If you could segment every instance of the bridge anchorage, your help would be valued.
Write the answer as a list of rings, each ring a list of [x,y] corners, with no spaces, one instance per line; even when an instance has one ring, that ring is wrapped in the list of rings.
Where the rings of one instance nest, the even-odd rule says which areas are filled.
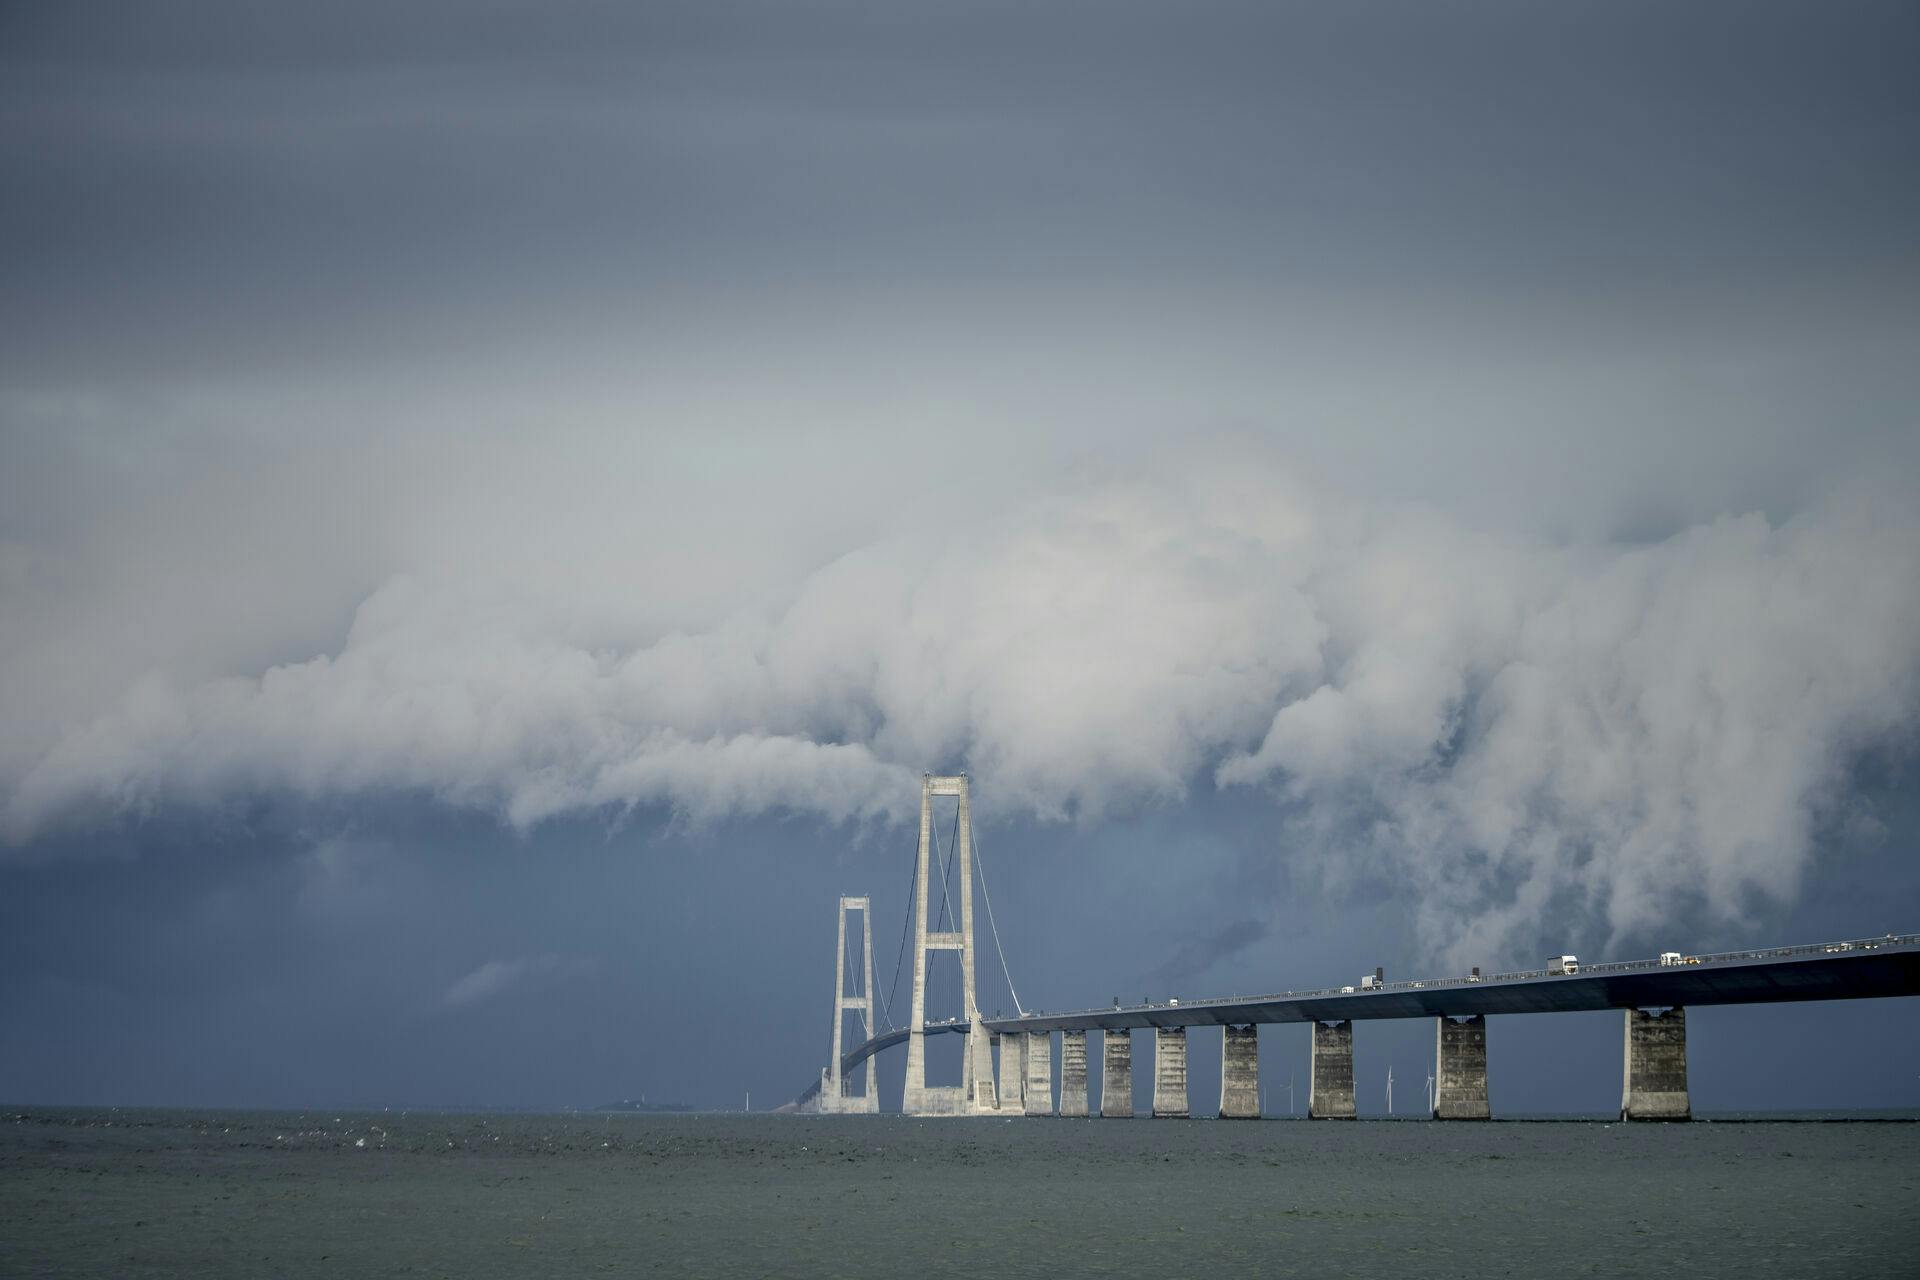
[[[1377,973],[1359,986],[1040,1013],[1017,1010],[1015,1017],[982,1017],[976,1001],[973,887],[978,865],[966,775],[924,776],[912,901],[913,979],[910,1021],[894,1027],[886,992],[879,993],[888,1028],[874,1029],[870,899],[841,897],[830,1062],[790,1110],[831,1113],[878,1111],[872,1058],[902,1041],[909,1047],[902,1111],[917,1116],[1011,1115],[1133,1117],[1133,1030],[1152,1030],[1151,1116],[1184,1119],[1192,1114],[1187,1072],[1189,1028],[1222,1027],[1220,1119],[1260,1118],[1259,1026],[1303,1022],[1310,1026],[1309,1119],[1355,1118],[1355,1022],[1426,1017],[1436,1026],[1431,1119],[1490,1120],[1488,1016],[1616,1009],[1623,1013],[1622,1121],[1687,1121],[1691,1114],[1687,1067],[1687,1008],[1700,1006],[1920,995],[1920,934],[1717,954],[1664,953],[1657,959],[1577,966],[1564,956],[1537,970],[1387,983]],[[945,1020],[927,1021],[928,961],[942,950],[957,953],[961,975],[961,1012]],[[960,1086],[931,1086],[926,1083],[926,1037],[949,1033],[966,1037]],[[934,819],[936,798],[956,800],[950,851],[944,851]],[[1100,1097],[1091,1098],[1088,1032],[1100,1032]],[[863,942],[857,965],[849,950],[846,917],[862,912]],[[848,1013],[860,1014],[864,1042],[845,1050],[842,1032]],[[1007,975],[983,875],[981,889],[1003,974]],[[1059,1036],[1059,1103],[1054,1098],[1054,1034]],[[852,1092],[853,1074],[865,1062],[865,1088]],[[937,916],[930,876],[939,871]],[[947,893],[956,869],[959,893]]]

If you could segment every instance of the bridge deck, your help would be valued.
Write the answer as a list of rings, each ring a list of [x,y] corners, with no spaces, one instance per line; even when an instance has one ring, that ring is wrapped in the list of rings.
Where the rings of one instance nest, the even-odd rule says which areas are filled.
[[[1391,983],[1371,990],[1337,989],[1122,1006],[982,1020],[990,1032],[1091,1030],[1560,1012],[1885,997],[1920,994],[1920,934],[1693,957],[1676,966],[1647,961],[1595,965],[1568,976],[1540,971]],[[907,1039],[905,1028],[876,1036],[844,1057],[843,1073],[874,1053]],[[926,1032],[967,1032],[964,1023],[928,1022]]]

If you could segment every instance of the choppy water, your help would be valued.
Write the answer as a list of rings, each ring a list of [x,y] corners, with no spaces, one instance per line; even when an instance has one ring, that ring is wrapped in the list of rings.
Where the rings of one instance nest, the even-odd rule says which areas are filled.
[[[899,1117],[672,1116],[21,1110],[0,1115],[0,1275],[141,1276],[659,1274],[687,1275],[1144,1274],[1471,1276],[1914,1276],[1920,1269],[1920,1125],[1896,1122],[1626,1125],[1585,1122],[1460,1124],[1049,1120],[912,1120]]]

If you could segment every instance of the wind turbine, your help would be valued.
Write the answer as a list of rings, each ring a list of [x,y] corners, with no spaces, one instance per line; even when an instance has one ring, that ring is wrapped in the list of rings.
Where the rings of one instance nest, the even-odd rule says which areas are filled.
[[[1425,1091],[1427,1112],[1431,1115],[1434,1108],[1435,1077],[1430,1070],[1426,1079]]]
[[[1386,1088],[1386,1097],[1387,1113],[1390,1117],[1393,1113],[1393,1096],[1392,1091],[1393,1081],[1392,1068],[1390,1064],[1387,1077]]]

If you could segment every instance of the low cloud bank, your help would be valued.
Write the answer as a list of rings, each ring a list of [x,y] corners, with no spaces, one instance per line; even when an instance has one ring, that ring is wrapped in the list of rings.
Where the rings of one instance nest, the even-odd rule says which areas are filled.
[[[6,783],[7,837],[18,846],[67,821],[274,791],[322,798],[390,790],[426,793],[527,828],[555,815],[659,805],[697,823],[778,810],[860,825],[909,817],[922,769],[968,768],[995,811],[1085,821],[1188,796],[1195,787],[1258,788],[1276,799],[1274,854],[1318,870],[1330,884],[1381,873],[1410,888],[1428,948],[1483,958],[1501,955],[1549,913],[1585,912],[1621,939],[1646,935],[1682,907],[1736,920],[1757,901],[1790,901],[1815,856],[1817,829],[1854,806],[1847,771],[1860,752],[1911,744],[1920,692],[1920,519],[1892,493],[1858,490],[1783,521],[1729,515],[1649,545],[1560,546],[1476,531],[1436,511],[1365,504],[1311,491],[1261,467],[1199,468],[1182,475],[1075,487],[981,526],[867,546],[814,572],[786,604],[620,648],[589,647],[554,605],[454,582],[397,575],[363,601],[338,652],[248,675],[190,683],[156,670]]]

